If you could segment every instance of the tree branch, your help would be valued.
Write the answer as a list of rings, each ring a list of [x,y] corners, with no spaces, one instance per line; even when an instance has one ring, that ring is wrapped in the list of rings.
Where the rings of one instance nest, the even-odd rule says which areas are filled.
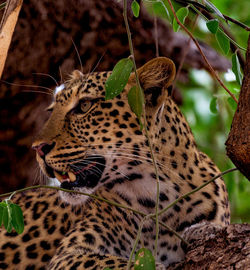
[[[247,52],[246,55],[246,63],[244,71],[244,76],[239,98],[239,102],[232,123],[231,129],[228,138],[226,142],[226,146],[227,154],[239,170],[250,180],[250,35],[249,35]]]
[[[0,54],[0,78],[1,78],[4,67],[8,52],[12,37],[17,21],[19,13],[21,9],[22,5],[22,0],[8,0],[6,4],[5,10],[0,26],[0,49],[1,47]]]

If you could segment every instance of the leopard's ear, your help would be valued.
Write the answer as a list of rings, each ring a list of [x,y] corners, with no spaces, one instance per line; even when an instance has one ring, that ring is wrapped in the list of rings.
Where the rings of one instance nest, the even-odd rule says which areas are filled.
[[[141,86],[143,88],[146,102],[146,106],[155,107],[160,106],[165,99],[168,94],[167,88],[170,87],[175,77],[176,70],[173,61],[168,58],[164,57],[159,57],[154,59],[153,59],[148,62],[137,70]],[[130,78],[131,82],[135,81],[135,76],[133,73]]]
[[[74,80],[81,79],[83,76],[82,72],[78,70],[75,70],[71,73],[70,78]]]

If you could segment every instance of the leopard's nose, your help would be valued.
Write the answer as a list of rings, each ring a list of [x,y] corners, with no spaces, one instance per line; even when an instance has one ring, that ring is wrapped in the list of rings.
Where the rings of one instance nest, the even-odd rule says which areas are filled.
[[[37,145],[35,143],[32,145],[32,149],[36,150],[36,151],[41,158],[43,158],[54,148],[55,144],[55,142],[54,142],[50,144],[46,143],[41,143]]]

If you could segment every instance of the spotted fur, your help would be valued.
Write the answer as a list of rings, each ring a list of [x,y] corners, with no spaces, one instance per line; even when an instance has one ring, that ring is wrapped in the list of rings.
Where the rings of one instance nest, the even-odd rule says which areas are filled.
[[[149,143],[140,128],[139,121],[130,109],[127,100],[128,91],[135,83],[135,78],[133,73],[123,92],[114,99],[106,101],[104,85],[111,72],[100,72],[84,75],[76,70],[67,82],[57,90],[51,107],[52,112],[48,121],[36,139],[33,145],[37,152],[37,159],[44,173],[50,177],[58,176],[62,187],[95,195],[135,209],[148,214],[155,211],[156,193],[156,177],[150,154]],[[14,200],[22,206],[25,219],[25,230],[23,234],[7,233],[1,228],[0,249],[0,269],[47,269],[84,269],[102,269],[106,267],[118,269],[125,268],[142,217],[135,213],[79,194],[41,190],[34,190],[21,195],[16,195]],[[191,130],[179,109],[172,100],[170,88],[175,75],[175,67],[171,60],[164,58],[157,58],[149,62],[138,70],[140,82],[144,90],[146,114],[149,133],[158,166],[160,185],[160,209],[162,209],[181,195],[191,191],[220,172],[211,160],[197,149]],[[227,226],[230,216],[226,188],[221,178],[200,191],[184,199],[160,216],[160,220],[181,234],[187,227],[204,221],[208,221]],[[158,251],[156,260],[165,266],[183,259],[184,255],[179,239],[164,227],[160,226]],[[153,221],[147,221],[143,227],[139,245],[154,250],[155,226]],[[71,172],[74,179],[69,178]]]

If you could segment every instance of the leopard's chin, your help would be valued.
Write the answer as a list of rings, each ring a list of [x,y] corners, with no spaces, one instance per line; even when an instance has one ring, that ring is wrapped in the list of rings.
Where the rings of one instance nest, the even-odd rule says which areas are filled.
[[[86,195],[80,194],[74,192],[68,193],[70,192],[65,192],[60,190],[59,192],[60,196],[61,199],[65,202],[71,205],[80,205],[85,204],[88,199],[90,199],[90,197]],[[72,190],[87,194],[91,194],[95,191],[93,189],[85,188],[72,188]]]

